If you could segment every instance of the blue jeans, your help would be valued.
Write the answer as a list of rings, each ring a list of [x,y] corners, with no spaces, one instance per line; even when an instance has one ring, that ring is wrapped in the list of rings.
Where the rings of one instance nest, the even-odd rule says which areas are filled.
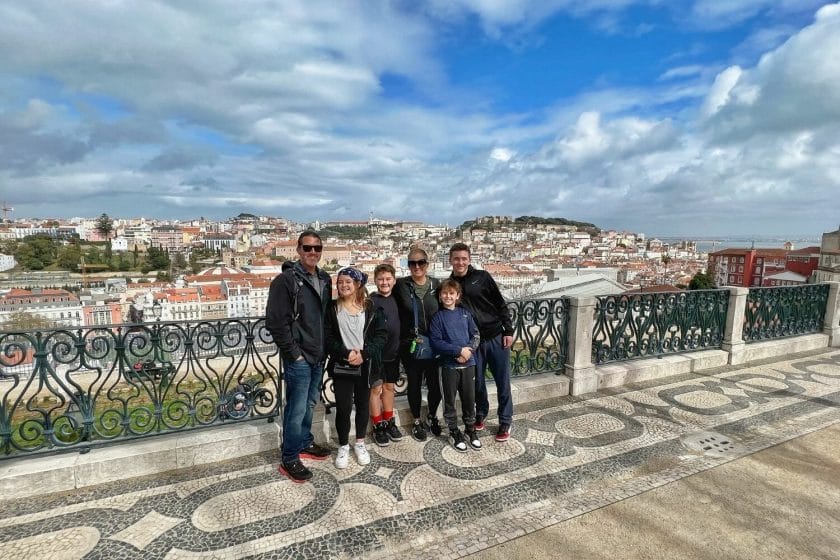
[[[475,355],[476,363],[475,389],[476,416],[484,418],[489,414],[489,403],[485,377],[485,369],[489,366],[497,388],[498,406],[498,416],[500,424],[511,424],[513,410],[510,373],[510,348],[503,348],[502,339],[504,335],[500,334],[489,340],[482,339]]]
[[[281,449],[281,459],[283,463],[290,463],[299,459],[299,453],[314,442],[314,438],[311,432],[313,410],[319,399],[322,379],[322,364],[311,364],[304,360],[292,361],[284,360],[284,373],[286,402],[283,414],[283,437]]]

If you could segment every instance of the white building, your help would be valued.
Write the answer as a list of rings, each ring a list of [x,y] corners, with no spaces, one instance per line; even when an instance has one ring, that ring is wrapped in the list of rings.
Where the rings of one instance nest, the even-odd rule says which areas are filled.
[[[117,252],[127,252],[129,249],[129,240],[125,237],[116,237],[111,240],[111,247],[112,251]]]
[[[31,290],[13,289],[0,298],[0,323],[7,322],[13,313],[24,312],[42,317],[58,327],[78,327],[83,325],[82,305],[78,297],[66,290],[35,288]]]
[[[0,272],[10,270],[15,267],[17,263],[13,255],[0,254]]]

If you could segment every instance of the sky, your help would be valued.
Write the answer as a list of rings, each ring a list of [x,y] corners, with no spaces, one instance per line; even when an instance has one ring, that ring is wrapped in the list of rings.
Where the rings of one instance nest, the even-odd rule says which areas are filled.
[[[370,216],[454,225],[484,215],[565,217],[615,229],[666,235],[819,235],[840,225],[840,4],[801,0],[467,0],[322,1],[0,0],[0,200],[15,208],[12,217],[139,216],[175,219],[223,218],[247,212],[296,220],[363,220]]]

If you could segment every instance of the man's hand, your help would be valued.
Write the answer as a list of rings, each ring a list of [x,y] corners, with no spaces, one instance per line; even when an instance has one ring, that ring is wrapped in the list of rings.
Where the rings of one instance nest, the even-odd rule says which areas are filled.
[[[513,336],[506,335],[502,337],[503,347],[507,349],[511,347],[513,342]]]

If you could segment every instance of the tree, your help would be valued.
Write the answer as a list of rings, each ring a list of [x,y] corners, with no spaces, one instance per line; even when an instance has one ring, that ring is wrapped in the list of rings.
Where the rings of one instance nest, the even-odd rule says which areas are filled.
[[[85,256],[85,260],[87,264],[107,264],[103,262],[103,256],[101,252],[98,247],[94,246],[90,246],[86,252]]]
[[[163,270],[168,271],[170,266],[170,259],[168,254],[164,249],[153,247],[148,248],[146,255],[146,263],[141,270],[146,273],[152,270]]]
[[[44,317],[36,314],[23,311],[18,311],[10,314],[6,322],[0,324],[0,329],[7,331],[46,330],[54,327],[53,323]]]
[[[689,290],[694,290],[715,289],[716,287],[710,274],[699,272],[694,275],[689,284]]]
[[[661,257],[661,261],[664,265],[663,284],[667,282],[667,278],[668,266],[672,259],[667,253],[663,253]]]
[[[188,264],[183,252],[177,252],[174,256],[174,261],[173,265],[175,269],[179,270],[183,270],[187,268]]]
[[[114,230],[113,221],[106,213],[102,213],[96,221],[95,228],[106,240],[110,238],[110,233]]]
[[[112,250],[110,236],[111,232],[114,230],[113,221],[106,213],[102,213],[96,222],[95,229],[106,239],[105,254],[105,262],[110,265],[112,254]]]
[[[38,236],[28,236],[21,241],[17,243],[12,254],[15,258],[22,268],[30,270],[40,270],[51,265],[56,261],[58,250],[58,246],[54,240],[47,236],[40,235]]]
[[[80,262],[81,252],[77,244],[70,244],[62,247],[58,250],[57,263],[61,269],[75,271],[77,269]]]

